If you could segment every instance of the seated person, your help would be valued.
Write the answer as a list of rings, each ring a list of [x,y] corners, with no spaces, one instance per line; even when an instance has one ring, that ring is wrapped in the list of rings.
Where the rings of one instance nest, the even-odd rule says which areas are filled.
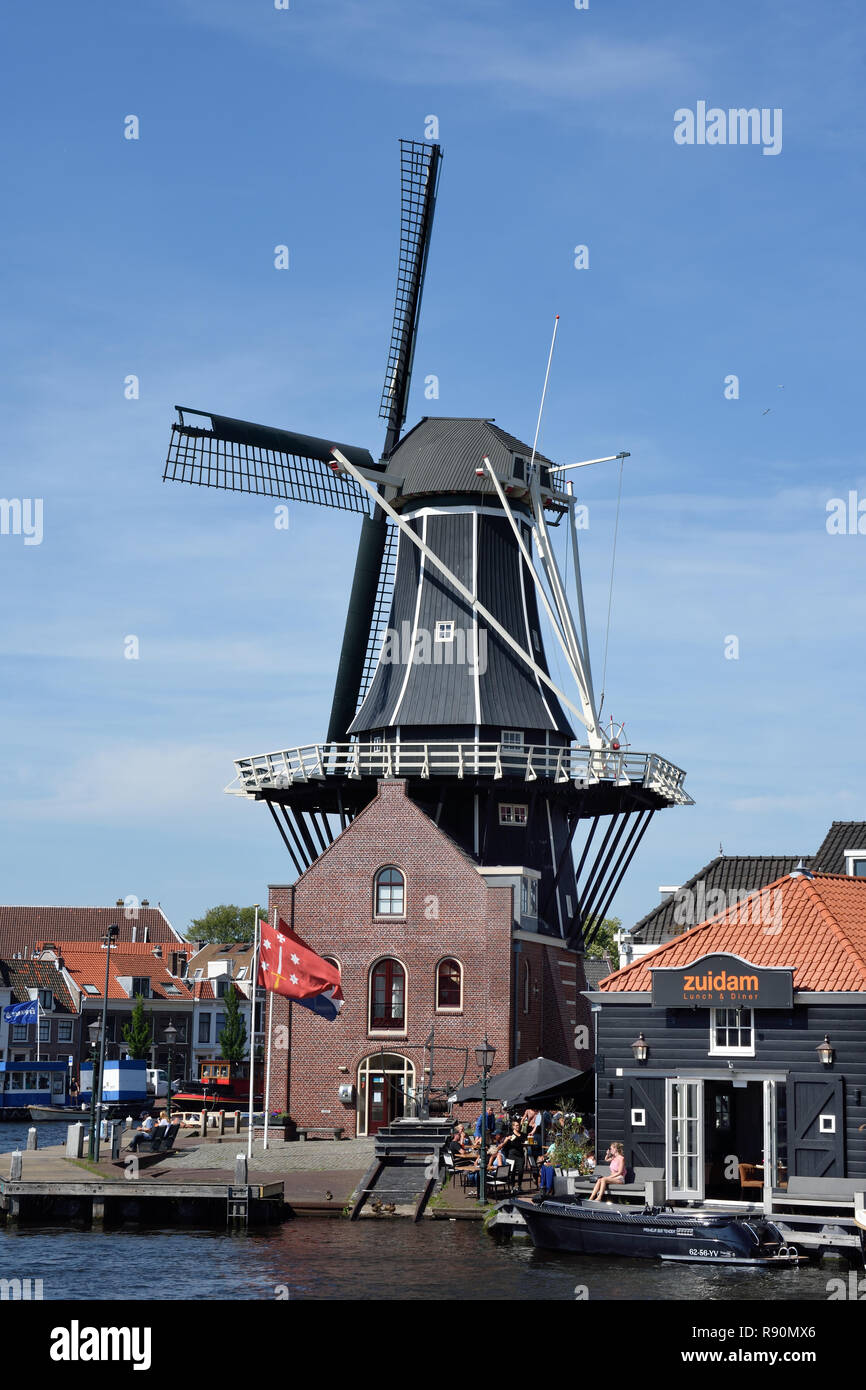
[[[507,1160],[513,1160],[512,1181],[519,1181],[522,1177],[525,1164],[525,1137],[521,1132],[521,1122],[515,1119],[512,1123],[511,1133],[505,1137],[500,1147],[501,1154]]]
[[[553,1195],[555,1183],[555,1162],[554,1157],[555,1143],[551,1143],[543,1155],[539,1168],[539,1190],[544,1195]]]
[[[608,1149],[605,1155],[605,1161],[610,1163],[610,1176],[599,1176],[588,1200],[604,1200],[607,1187],[612,1184],[622,1184],[625,1180],[626,1166],[622,1142],[614,1141]]]
[[[155,1128],[155,1123],[152,1115],[147,1112],[141,1112],[140,1119],[143,1122],[138,1126],[128,1147],[128,1151],[135,1151],[143,1140],[150,1140],[153,1136]]]

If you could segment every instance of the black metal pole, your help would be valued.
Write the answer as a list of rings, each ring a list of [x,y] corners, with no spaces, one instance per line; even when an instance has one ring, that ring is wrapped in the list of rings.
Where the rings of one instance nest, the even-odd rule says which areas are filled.
[[[96,1092],[97,1070],[97,1056],[95,1046],[91,1043],[91,1093],[88,1156],[90,1161],[94,1161],[95,1148],[96,1142],[95,1136],[96,1120]]]
[[[482,1091],[481,1137],[481,1146],[479,1160],[479,1201],[483,1206],[486,1202],[486,1178],[487,1144],[487,1069],[485,1065],[482,1069],[481,1087]],[[487,1041],[485,1036],[485,1051],[487,1046]]]
[[[172,1077],[173,1055],[173,1047],[170,1043],[168,1054],[168,1068],[167,1075],[168,1079],[166,1105],[166,1116],[169,1122],[171,1121],[172,1105]]]

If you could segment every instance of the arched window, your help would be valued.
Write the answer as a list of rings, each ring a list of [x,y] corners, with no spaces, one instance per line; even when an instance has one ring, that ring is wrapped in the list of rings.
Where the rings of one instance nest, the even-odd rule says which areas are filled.
[[[437,971],[436,994],[436,1010],[459,1010],[462,1006],[462,969],[460,963],[452,958],[446,958],[440,962]]]
[[[405,971],[400,962],[392,958],[385,958],[374,966],[371,973],[369,1024],[370,1030],[403,1030],[405,1026]]]
[[[523,1006],[523,1014],[529,1014],[530,1010],[530,967],[528,961],[524,960],[522,964]]]
[[[375,878],[375,889],[374,894],[375,910],[376,916],[403,916],[405,911],[405,877],[397,868],[390,866],[378,871]]]

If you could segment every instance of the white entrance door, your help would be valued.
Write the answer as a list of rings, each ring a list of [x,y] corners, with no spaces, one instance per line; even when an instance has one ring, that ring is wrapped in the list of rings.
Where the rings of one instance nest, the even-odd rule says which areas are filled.
[[[667,1195],[672,1198],[695,1200],[702,1200],[704,1195],[703,1081],[699,1080],[686,1080],[668,1079],[666,1085],[667,1140],[666,1145],[666,1183]]]

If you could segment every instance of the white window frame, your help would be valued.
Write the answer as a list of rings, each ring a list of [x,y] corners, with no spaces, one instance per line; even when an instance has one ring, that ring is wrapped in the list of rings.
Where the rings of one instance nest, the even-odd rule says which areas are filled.
[[[824,1134],[836,1134],[836,1116],[833,1114],[821,1114],[819,1117],[819,1133]]]
[[[370,1038],[396,1038],[405,1039],[408,1035],[408,1025],[409,973],[405,961],[393,952],[385,952],[374,960],[367,969],[367,991],[366,1036]],[[404,976],[403,1001],[403,1027],[386,1029],[372,1027],[372,983],[375,970],[384,960],[393,960],[402,968]]]
[[[846,875],[856,877],[866,877],[866,875],[855,875],[853,871],[853,865],[855,861],[863,860],[866,861],[866,849],[858,850],[847,850],[844,852],[845,862],[845,869]]]
[[[506,729],[501,729],[501,743],[504,748],[516,748],[523,749],[525,745],[524,734],[524,730]]]
[[[646,1113],[645,1109],[631,1109],[631,1118],[630,1122],[632,1128],[642,1127],[646,1127]]]
[[[717,1027],[724,1026],[731,1032],[732,1025],[720,1025],[717,1021],[717,1015],[724,1013],[737,1013],[737,1008],[711,1008],[710,1031],[710,1043],[708,1056],[732,1056],[755,1057],[755,1023],[754,1010],[750,1007],[744,1007],[739,1010],[741,1016],[748,1013],[751,1038],[751,1044],[745,1045],[717,1044],[716,1039]],[[740,1024],[736,1026],[736,1032],[741,1033],[743,1026],[742,1017]]]
[[[528,803],[499,803],[499,825],[525,828],[528,822]],[[522,813],[521,817],[516,816],[518,812]]]
[[[464,988],[464,967],[462,961],[454,955],[446,955],[437,961],[434,974],[434,1011],[438,1014],[462,1014],[463,1010]],[[459,970],[460,1000],[457,1006],[451,1005],[439,1006],[439,970],[446,961],[453,961]]]
[[[448,642],[454,642],[456,620],[436,620],[434,627],[434,641],[443,643]]]

